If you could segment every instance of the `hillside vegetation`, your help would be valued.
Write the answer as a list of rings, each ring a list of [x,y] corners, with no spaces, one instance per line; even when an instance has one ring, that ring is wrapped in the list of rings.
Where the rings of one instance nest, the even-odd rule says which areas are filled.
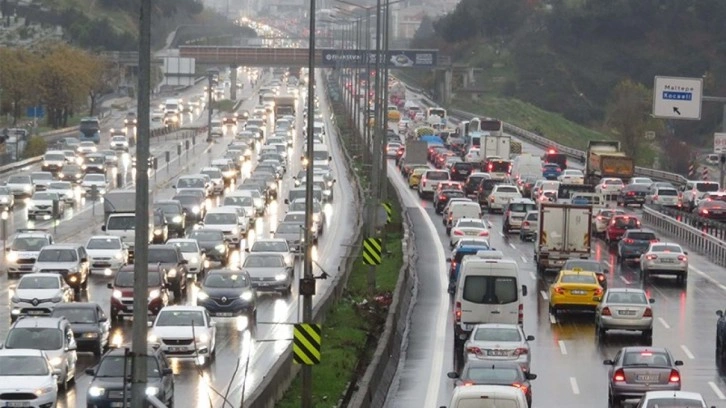
[[[560,113],[566,118],[624,139],[622,131],[631,127],[613,116],[626,113],[613,104],[627,100],[642,110],[637,115],[649,116],[654,76],[661,75],[704,78],[704,95],[726,95],[726,60],[722,57],[726,46],[726,2],[718,0],[552,0],[548,2],[533,0],[462,0],[451,13],[419,31],[415,46],[437,47],[456,61],[470,64],[483,70],[477,77],[477,87],[483,87],[486,93],[519,99],[549,111]],[[684,156],[681,142],[696,146],[708,146],[712,132],[720,126],[722,106],[704,102],[702,121],[669,121],[661,124],[644,117],[634,128],[657,129],[664,152],[677,141],[680,156]],[[623,93],[625,89],[646,99],[645,103],[637,103]]]

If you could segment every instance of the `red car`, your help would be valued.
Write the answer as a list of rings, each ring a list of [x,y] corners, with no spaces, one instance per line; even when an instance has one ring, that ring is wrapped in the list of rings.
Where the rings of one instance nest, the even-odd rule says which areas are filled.
[[[605,240],[610,246],[614,246],[622,237],[625,233],[626,230],[637,229],[641,229],[641,222],[636,216],[621,214],[619,214],[612,217],[605,231]]]
[[[111,315],[111,321],[122,320],[124,316],[133,316],[134,286],[134,269],[133,265],[128,265],[121,268],[116,275],[113,283],[108,283],[108,288],[112,290],[111,303],[110,307]],[[149,293],[148,296],[148,312],[150,316],[156,316],[161,309],[169,304],[169,299],[168,284],[164,272],[158,267],[150,265],[147,272]]]

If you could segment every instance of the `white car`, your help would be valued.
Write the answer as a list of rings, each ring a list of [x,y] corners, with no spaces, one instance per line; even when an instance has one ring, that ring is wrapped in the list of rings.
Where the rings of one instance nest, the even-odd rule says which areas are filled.
[[[605,195],[614,195],[619,194],[622,189],[624,188],[624,184],[622,180],[618,178],[603,178],[598,185],[595,186],[595,192]]]
[[[598,235],[602,235],[604,234],[611,219],[615,215],[623,215],[627,213],[624,210],[618,209],[603,208],[598,210],[593,214],[592,221],[592,230],[593,234]]]
[[[450,248],[454,248],[459,240],[466,238],[488,238],[489,236],[488,226],[484,220],[478,219],[463,218],[458,220],[451,230],[450,243]]]
[[[150,344],[159,346],[162,352],[169,358],[184,359],[190,359],[195,361],[200,365],[204,365],[214,358],[216,351],[216,323],[212,321],[206,309],[200,306],[166,306],[160,310],[149,331],[148,340]]]
[[[57,193],[67,203],[73,205],[76,200],[76,196],[74,188],[71,182],[61,181],[51,183],[45,193]]]
[[[675,275],[678,283],[685,287],[687,280],[689,263],[687,253],[678,243],[655,242],[651,242],[648,249],[640,258],[640,270],[645,283],[651,275]]]
[[[15,175],[9,177],[5,185],[12,193],[16,197],[30,197],[34,192],[34,190],[31,178],[29,175]]]
[[[224,128],[221,121],[218,119],[216,119],[211,122],[211,136],[214,137],[223,137],[224,135]]]
[[[477,163],[481,161],[480,152],[480,148],[473,147],[469,149],[469,150],[465,156],[464,158],[464,162]]]
[[[121,151],[128,152],[129,150],[129,142],[127,136],[116,135],[111,138],[110,143],[110,149],[117,151]]]
[[[647,177],[633,177],[632,179],[631,177],[629,184],[633,184],[644,185],[651,186],[649,185],[653,184],[653,180]]]
[[[517,324],[479,324],[474,327],[469,338],[464,345],[468,359],[477,360],[487,360],[493,363],[506,361],[516,363],[520,365],[523,371],[528,372],[530,368],[531,357],[529,341],[534,341],[534,336],[525,334],[522,327]]]
[[[649,391],[644,394],[637,407],[651,408],[649,407],[664,407],[668,406],[679,407],[684,407],[705,408],[712,405],[707,404],[700,393],[683,391]]]
[[[50,273],[29,273],[21,277],[15,288],[11,290],[11,320],[14,321],[20,316],[37,316],[50,315],[56,304],[61,303],[72,302],[74,298],[73,290],[64,280],[60,274]]]
[[[104,195],[107,191],[108,187],[108,183],[104,174],[86,174],[82,180],[81,183],[82,192],[87,195],[89,195],[95,185],[97,191],[99,195]]]
[[[399,148],[402,146],[400,143],[391,142],[386,144],[386,153],[387,157],[395,157]]]
[[[187,262],[188,278],[198,278],[199,274],[203,274],[205,270],[209,267],[209,262],[206,258],[206,256],[202,251],[196,239],[180,238],[175,239],[170,239],[165,243],[168,245],[173,245],[179,247],[183,257]]]
[[[566,169],[558,176],[558,180],[562,183],[569,184],[584,184],[584,175],[581,170],[573,169]]]
[[[25,349],[6,349],[0,351],[0,406],[5,407],[54,407],[58,397],[58,386],[54,374],[54,370],[45,352],[41,350]]]
[[[458,202],[473,202],[473,200],[469,198],[461,197],[453,197],[451,198],[450,198],[447,204],[442,211],[442,223],[445,227],[447,225],[447,221],[449,218],[450,214],[449,214],[452,204]]]
[[[45,191],[50,183],[54,180],[53,178],[53,174],[49,172],[45,171],[35,172],[31,173],[31,181],[33,185],[36,192],[41,191]]]
[[[200,172],[200,174],[207,175],[210,180],[212,193],[220,195],[223,193],[225,188],[224,175],[220,169],[216,167],[204,167]]]
[[[682,207],[681,201],[678,190],[673,187],[658,187],[651,191],[646,195],[646,203],[653,205],[667,207]],[[708,199],[708,195],[706,198]]]
[[[433,195],[437,188],[439,183],[443,181],[448,181],[451,179],[448,171],[444,170],[436,170],[432,169],[424,172],[421,177],[418,187],[418,193],[419,197],[423,197],[425,195]]]
[[[288,245],[287,240],[279,238],[267,238],[265,239],[257,239],[252,246],[252,247],[245,251],[252,253],[279,253],[283,255],[286,263],[289,267],[293,267],[295,258]]]
[[[248,222],[240,220],[240,215],[238,211],[238,207],[216,207],[208,211],[205,216],[201,225],[208,230],[218,230],[223,232],[225,240],[229,246],[239,247],[241,240],[241,236],[245,234]]]
[[[4,186],[0,186],[0,208],[4,210],[10,210],[14,209],[15,205],[15,200],[14,195],[8,187]]]
[[[33,195],[31,199],[27,204],[27,215],[29,220],[33,220],[37,218],[46,216],[50,218],[56,217],[60,220],[65,212],[65,202],[58,193],[52,192],[38,192]],[[54,215],[53,210],[54,201],[57,201],[58,209],[58,213]]]
[[[487,208],[489,213],[496,211],[502,211],[511,200],[523,198],[522,197],[521,193],[517,187],[513,185],[503,184],[499,184],[494,186],[494,187],[488,198]]]
[[[91,141],[85,141],[80,143],[76,149],[76,152],[81,155],[82,155],[90,153],[94,153],[97,151],[97,147],[95,143]]]
[[[411,126],[411,121],[408,119],[406,119],[402,118],[398,123],[398,129],[399,133],[404,131],[409,127]]]
[[[95,270],[99,270],[103,271],[104,275],[109,276],[116,272],[128,262],[128,249],[123,243],[120,237],[109,235],[103,235],[99,236],[92,236],[85,245],[86,251],[89,257],[89,274]]]

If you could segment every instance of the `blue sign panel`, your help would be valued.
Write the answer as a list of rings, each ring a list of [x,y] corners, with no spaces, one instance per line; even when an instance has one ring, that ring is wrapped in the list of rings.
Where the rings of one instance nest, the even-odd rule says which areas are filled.
[[[389,50],[385,58],[381,63],[388,64],[389,68],[431,68],[437,66],[438,50]],[[365,51],[357,50],[322,50],[322,65],[325,67],[335,67],[339,65],[351,65],[360,66],[376,63],[376,53],[369,53]]]
[[[45,116],[44,113],[44,107],[42,106],[30,106],[32,107],[27,107],[26,112],[26,117],[35,118],[41,118]]]
[[[680,92],[668,91],[664,91],[662,94],[662,98],[665,100],[674,100],[687,101],[691,101],[694,95],[690,92]]]

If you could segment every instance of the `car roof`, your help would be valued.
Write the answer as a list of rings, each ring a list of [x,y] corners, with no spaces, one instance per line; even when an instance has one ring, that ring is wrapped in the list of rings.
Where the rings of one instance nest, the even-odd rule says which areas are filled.
[[[81,308],[86,309],[95,309],[101,305],[94,302],[74,302],[70,303],[57,303],[53,310],[68,309],[77,309]]]
[[[21,327],[54,328],[58,328],[62,321],[67,321],[67,319],[63,317],[22,317],[15,321],[12,327]]]
[[[621,287],[619,288],[608,288],[607,291],[609,293],[616,293],[614,292],[621,293],[632,293],[634,292],[646,294],[645,290],[638,288],[629,288]]]
[[[703,400],[703,397],[700,393],[687,391],[650,391],[646,392],[643,398],[661,399],[676,398],[683,398],[697,400]]]
[[[25,278],[33,277],[37,278],[38,277],[48,277],[50,276],[58,278],[62,277],[58,274],[42,273],[28,273],[22,275],[19,280],[21,280]]]
[[[162,308],[161,311],[203,311],[207,310],[205,308],[201,306],[187,305],[170,305]]]
[[[651,233],[655,234],[655,232],[651,230],[645,229],[630,229],[625,232],[625,234],[636,233]]]
[[[41,250],[52,249],[69,249],[74,250],[78,249],[78,247],[82,245],[78,244],[51,244],[41,248]]]
[[[219,207],[211,208],[207,211],[207,214],[220,213],[228,214],[232,213],[233,214],[237,214],[238,211],[236,207],[232,206],[223,206]]]
[[[634,352],[638,353],[651,351],[652,352],[670,353],[667,349],[663,347],[643,346],[626,346],[619,350],[623,353],[630,352]]]
[[[583,275],[581,274],[591,275],[595,278],[596,273],[591,271],[585,271],[565,270],[561,270],[560,273],[561,275],[565,276],[565,275],[569,276],[576,275]]]

